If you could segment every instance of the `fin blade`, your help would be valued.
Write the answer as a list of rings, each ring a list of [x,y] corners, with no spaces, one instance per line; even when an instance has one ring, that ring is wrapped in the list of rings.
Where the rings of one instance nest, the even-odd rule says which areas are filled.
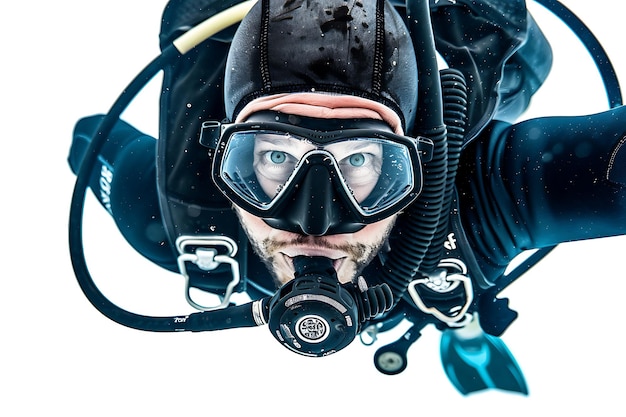
[[[503,341],[499,338],[482,332],[473,338],[464,338],[456,336],[454,330],[447,330],[442,333],[440,345],[440,354],[443,367],[448,378],[458,391],[464,395],[489,389],[496,389],[528,395],[528,388],[523,374],[517,362]]]

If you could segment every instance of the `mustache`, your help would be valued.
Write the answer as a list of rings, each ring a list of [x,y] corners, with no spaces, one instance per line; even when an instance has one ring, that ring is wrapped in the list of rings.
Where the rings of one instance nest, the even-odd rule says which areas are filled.
[[[291,239],[282,241],[269,238],[264,239],[263,243],[269,253],[273,253],[286,247],[293,246],[304,245],[316,248],[324,248],[342,251],[358,259],[366,254],[370,248],[369,246],[361,243],[349,244],[336,244],[328,242],[323,236],[312,236],[300,235]]]

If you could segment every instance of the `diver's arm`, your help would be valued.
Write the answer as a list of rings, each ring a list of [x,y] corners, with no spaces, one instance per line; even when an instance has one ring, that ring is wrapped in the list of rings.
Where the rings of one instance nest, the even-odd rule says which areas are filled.
[[[156,179],[156,139],[142,133],[124,121],[118,121],[112,131],[100,152],[98,162],[93,168],[89,183],[91,189],[101,204],[111,215],[120,231],[132,247],[151,261],[169,270],[177,271],[176,258],[168,242],[162,223],[158,199]],[[69,164],[73,172],[77,172],[93,135],[96,131],[103,116],[91,116],[80,120],[75,126],[73,140],[68,159]]]
[[[89,183],[89,187],[104,208],[111,212],[110,200],[111,188],[115,166],[124,160],[124,155],[127,151],[127,146],[135,141],[140,141],[147,151],[146,155],[147,159],[154,158],[155,139],[142,133],[124,121],[120,120],[116,123],[109,136],[103,145],[99,153],[98,162],[93,168]],[[68,162],[73,173],[77,174],[85,154],[91,142],[93,136],[97,131],[104,115],[95,115],[79,119],[74,128],[72,142],[68,158]]]
[[[598,114],[578,117],[554,117],[529,120],[515,125],[496,122],[466,149],[458,177],[461,211],[465,230],[488,277],[502,271],[514,256],[523,250],[551,246],[562,242],[626,234],[626,106]]]

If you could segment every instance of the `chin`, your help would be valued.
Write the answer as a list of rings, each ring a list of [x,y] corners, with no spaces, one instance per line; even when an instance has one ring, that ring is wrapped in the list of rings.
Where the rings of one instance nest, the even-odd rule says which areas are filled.
[[[279,287],[294,279],[295,272],[293,268],[292,264],[287,264],[279,261],[275,261],[267,268],[271,270],[278,288]],[[338,267],[336,271],[338,280],[341,284],[349,283],[355,280],[357,273],[354,261],[344,260]]]

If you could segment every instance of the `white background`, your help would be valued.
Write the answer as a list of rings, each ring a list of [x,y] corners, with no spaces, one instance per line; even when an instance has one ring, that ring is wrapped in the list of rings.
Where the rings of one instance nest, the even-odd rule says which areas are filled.
[[[299,357],[278,346],[265,328],[232,330],[213,333],[156,334],[132,330],[109,321],[90,305],[75,281],[68,252],[67,237],[68,210],[74,179],[66,163],[73,125],[82,116],[105,112],[134,75],[158,53],[158,31],[165,0],[54,1],[34,0],[25,2],[3,2],[0,7],[3,60],[0,69],[1,132],[2,248],[0,374],[0,414],[7,416],[58,415],[114,416],[215,415],[221,411],[241,415],[254,413],[310,416],[317,415],[413,415],[428,414],[481,416],[578,413],[606,416],[621,415],[626,361],[622,353],[623,298],[626,294],[625,237],[563,245],[506,292],[520,317],[503,337],[524,371],[531,392],[528,397],[502,392],[489,392],[463,397],[448,383],[439,361],[437,332],[429,328],[409,352],[409,367],[403,374],[391,377],[377,373],[371,361],[376,349],[356,342],[341,352],[323,360]],[[86,209],[85,241],[90,269],[103,290],[116,303],[139,313],[176,315],[190,311],[183,298],[182,277],[159,270],[128,248],[106,213],[89,196]],[[537,19],[554,46],[555,68],[545,87],[537,94],[529,116],[592,113],[607,107],[598,76],[588,55],[560,22],[531,3]],[[622,44],[624,22],[621,3],[607,0],[569,0],[564,2],[580,15],[596,33],[614,61],[622,82],[626,84],[626,59]],[[125,118],[144,131],[156,135],[158,81],[127,111]]]

